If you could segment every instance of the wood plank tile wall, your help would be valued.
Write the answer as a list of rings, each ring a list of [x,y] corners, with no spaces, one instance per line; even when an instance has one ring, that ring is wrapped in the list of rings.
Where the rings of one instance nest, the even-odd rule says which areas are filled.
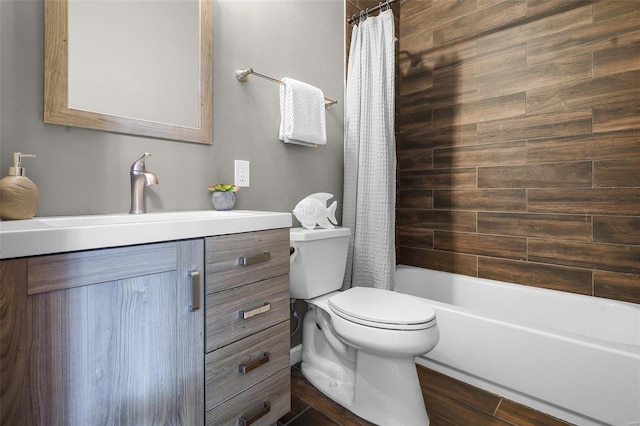
[[[398,263],[625,301],[640,303],[640,0],[404,0],[400,3],[397,124],[398,189],[396,218]],[[347,13],[353,13],[357,0],[347,1]]]

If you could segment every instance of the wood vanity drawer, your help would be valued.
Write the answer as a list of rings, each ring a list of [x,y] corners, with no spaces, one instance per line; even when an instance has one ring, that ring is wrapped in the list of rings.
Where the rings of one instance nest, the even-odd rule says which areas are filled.
[[[255,426],[272,425],[281,417],[290,411],[291,407],[290,390],[290,369],[288,366],[272,376],[206,413],[206,424],[213,426],[238,426],[239,418],[243,416],[250,418],[262,412],[264,415],[251,424]],[[269,408],[267,413],[266,404]]]
[[[289,273],[289,228],[212,237],[206,238],[206,294],[208,294]],[[245,259],[246,265],[243,265],[241,259]]]
[[[209,352],[289,319],[289,274],[212,294],[206,295],[206,352]],[[243,313],[247,315],[246,319],[241,318]]]
[[[206,410],[213,409],[225,401],[253,386],[274,374],[278,371],[289,367],[289,320],[233,343],[208,354],[205,359],[206,379]]]

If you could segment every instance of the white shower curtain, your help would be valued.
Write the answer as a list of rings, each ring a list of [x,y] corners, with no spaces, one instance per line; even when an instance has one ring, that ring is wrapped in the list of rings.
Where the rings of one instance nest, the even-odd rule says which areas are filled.
[[[395,69],[394,17],[390,9],[374,17],[368,18],[353,28],[349,57],[347,77],[345,126],[343,225],[352,230],[343,289],[355,286],[363,286],[395,290],[393,276],[395,268],[395,137],[394,133]]]

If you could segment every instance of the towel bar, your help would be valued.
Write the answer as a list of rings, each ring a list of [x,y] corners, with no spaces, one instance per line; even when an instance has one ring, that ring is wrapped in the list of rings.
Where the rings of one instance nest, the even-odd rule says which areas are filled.
[[[251,68],[247,69],[240,69],[236,70],[235,74],[237,79],[242,82],[247,82],[248,76],[252,74],[267,80],[280,84],[286,84],[280,80],[266,75],[255,71]],[[325,108],[330,109],[333,105],[338,103],[338,101],[332,98],[325,96]]]

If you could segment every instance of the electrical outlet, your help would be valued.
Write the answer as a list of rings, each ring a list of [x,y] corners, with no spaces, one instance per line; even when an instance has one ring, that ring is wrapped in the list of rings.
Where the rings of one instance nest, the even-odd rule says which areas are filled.
[[[234,177],[234,182],[236,186],[243,187],[250,187],[250,162],[241,160],[235,160]]]

